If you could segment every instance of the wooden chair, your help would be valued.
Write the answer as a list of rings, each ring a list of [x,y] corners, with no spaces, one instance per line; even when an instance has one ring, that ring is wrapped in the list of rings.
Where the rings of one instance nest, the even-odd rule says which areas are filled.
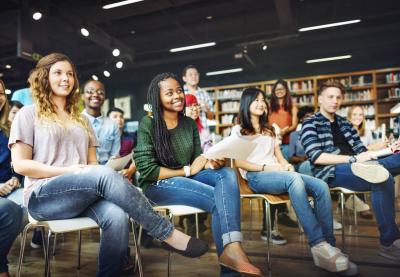
[[[271,271],[270,252],[270,243],[269,239],[271,234],[271,224],[270,209],[270,205],[280,204],[285,203],[285,204],[290,202],[288,193],[281,194],[277,195],[269,194],[259,194],[252,191],[248,185],[248,183],[241,175],[237,167],[232,162],[232,167],[235,171],[237,176],[240,191],[240,195],[241,199],[248,199],[250,202],[250,228],[252,231],[252,207],[251,202],[253,199],[262,200],[265,206],[266,210],[266,219],[265,217],[267,228],[267,252],[266,254],[268,270]]]

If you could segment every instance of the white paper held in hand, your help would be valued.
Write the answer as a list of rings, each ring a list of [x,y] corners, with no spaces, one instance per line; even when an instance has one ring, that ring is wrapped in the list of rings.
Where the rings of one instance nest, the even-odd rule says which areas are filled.
[[[250,140],[244,139],[237,136],[229,136],[213,146],[205,153],[203,155],[205,158],[214,160],[219,159],[223,159],[228,158],[233,159],[246,160],[247,158],[255,148],[257,144]]]
[[[132,160],[132,156],[133,155],[129,154],[125,156],[120,158],[112,159],[108,160],[106,164],[105,165],[114,169],[114,170],[119,171],[125,168],[125,166]]]

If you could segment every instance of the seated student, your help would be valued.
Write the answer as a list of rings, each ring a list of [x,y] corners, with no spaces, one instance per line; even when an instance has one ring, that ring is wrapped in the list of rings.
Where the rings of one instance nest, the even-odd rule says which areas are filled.
[[[386,148],[388,146],[387,142],[381,140],[375,141],[373,138],[371,130],[366,129],[366,122],[364,113],[364,109],[360,106],[356,105],[349,108],[347,119],[350,121],[360,137],[361,140],[368,150],[378,150]],[[373,217],[369,205],[365,203],[365,199],[364,194],[350,195],[345,203],[345,207],[350,210],[353,210],[353,201],[355,201],[354,205],[357,212],[359,212],[361,217],[367,219],[372,219]]]
[[[10,110],[8,120],[12,123],[14,119],[17,112],[24,106],[21,102],[17,101],[10,101]]]
[[[129,234],[128,216],[139,223],[154,237],[162,241],[164,247],[189,257],[199,257],[208,250],[206,242],[188,236],[175,229],[169,221],[156,213],[150,203],[138,189],[130,184],[128,180],[109,167],[97,165],[95,149],[97,141],[89,122],[79,113],[77,104],[79,97],[77,74],[74,66],[66,55],[54,53],[41,58],[31,73],[28,80],[33,94],[35,105],[24,107],[19,111],[12,126],[9,142],[15,171],[25,176],[24,200],[31,216],[38,220],[53,220],[87,216],[96,221],[102,230],[101,235],[97,276],[119,276],[123,262],[126,258]]]
[[[117,123],[119,130],[121,145],[119,155],[121,157],[132,154],[132,149],[136,146],[137,142],[137,132],[132,133],[124,131],[125,124],[124,115],[124,111],[115,107],[110,109],[107,113],[107,117],[108,117],[112,120]],[[128,178],[131,182],[135,180],[132,179],[136,171],[136,166],[133,160],[127,166],[126,168],[121,171],[122,175]]]
[[[19,101],[11,101],[12,105],[9,105],[5,91],[5,87],[4,83],[0,78],[0,198],[6,198],[23,207],[23,190],[21,187],[24,177],[14,172],[11,167],[11,153],[8,147],[9,134],[12,121],[14,117],[13,110],[15,111],[15,107],[20,105]],[[32,248],[40,248],[42,245],[42,237],[40,229],[35,229],[30,244]],[[27,221],[27,217],[24,208],[24,220]]]
[[[93,80],[89,80],[84,84],[82,97],[84,101],[85,106],[85,110],[81,113],[87,117],[96,136],[99,145],[96,149],[98,163],[103,165],[111,158],[119,157],[120,145],[120,134],[118,126],[115,122],[101,114],[101,108],[105,100],[105,89],[103,84],[99,81]]]
[[[24,212],[22,207],[7,199],[0,198],[0,260],[0,277],[10,277],[8,270],[8,265],[7,256],[15,239],[21,231],[23,227],[23,217]]]
[[[394,181],[393,176],[400,173],[400,155],[393,155],[377,160],[378,164],[363,164],[376,158],[372,152],[368,151],[361,141],[359,136],[350,122],[335,113],[340,109],[345,91],[343,86],[338,80],[327,80],[318,90],[318,99],[320,111],[304,121],[301,133],[301,141],[307,155],[311,162],[314,176],[327,182],[331,188],[338,186],[357,191],[371,191],[372,197],[372,206],[374,210],[380,233],[380,243],[379,254],[387,258],[400,261],[400,232],[396,224],[395,218],[394,195]],[[398,144],[393,147],[398,147]]]
[[[171,73],[163,73],[154,77],[149,86],[147,98],[151,104],[152,116],[144,116],[139,125],[138,136],[138,143],[134,151],[134,156],[140,176],[139,183],[148,198],[159,205],[187,205],[202,209],[212,214],[212,230],[220,265],[226,267],[221,269],[221,276],[241,276],[227,269],[232,269],[238,272],[261,275],[261,271],[250,263],[241,245],[243,238],[240,228],[240,197],[236,174],[230,169],[223,166],[225,161],[218,161],[208,160],[202,155],[198,130],[196,124],[191,118],[184,116],[185,95],[177,77]]]
[[[314,108],[305,106],[306,107],[301,107],[298,111],[297,116],[300,123],[297,127],[296,131],[290,133],[289,146],[289,162],[295,165],[296,171],[300,173],[312,176],[311,167],[310,163],[305,153],[300,141],[300,132],[303,120],[311,116],[314,112]]]
[[[257,88],[248,88],[243,91],[240,102],[239,114],[240,124],[234,127],[231,135],[242,137],[252,136],[251,141],[256,143],[256,147],[246,160],[239,160],[235,161],[242,175],[248,182],[249,187],[256,193],[280,194],[288,192],[291,202],[308,239],[315,265],[332,272],[339,272],[349,275],[356,274],[356,266],[350,262],[347,256],[342,253],[339,249],[334,247],[335,241],[332,225],[332,207],[329,189],[326,183],[316,178],[294,172],[294,167],[285,160],[281,152],[279,142],[267,120],[269,112],[265,93]],[[314,209],[310,204],[308,200],[308,193],[314,198]]]
[[[22,190],[18,188],[22,187],[21,186],[22,176],[19,175],[13,172],[11,166],[11,154],[8,148],[8,139],[10,131],[11,123],[8,118],[9,118],[9,114],[10,108],[5,91],[5,86],[4,82],[0,78],[0,197],[9,199],[22,206]]]

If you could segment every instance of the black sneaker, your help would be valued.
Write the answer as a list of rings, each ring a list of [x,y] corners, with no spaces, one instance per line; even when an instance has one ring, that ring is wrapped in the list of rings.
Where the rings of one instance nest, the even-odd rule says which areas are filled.
[[[271,233],[270,240],[274,245],[282,245],[287,243],[287,241],[277,230],[273,230]],[[262,230],[261,233],[261,239],[265,241],[267,241],[267,234],[266,230]]]
[[[278,223],[284,225],[288,227],[297,228],[298,228],[298,224],[289,217],[287,213],[282,213],[278,214]]]
[[[30,245],[32,248],[36,249],[41,248],[43,244],[41,231],[38,229],[34,229],[32,239]]]

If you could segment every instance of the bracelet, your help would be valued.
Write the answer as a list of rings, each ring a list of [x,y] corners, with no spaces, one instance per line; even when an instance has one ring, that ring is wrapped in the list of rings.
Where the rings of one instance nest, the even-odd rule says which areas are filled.
[[[262,170],[260,171],[264,171],[266,164],[263,164],[262,166]]]

